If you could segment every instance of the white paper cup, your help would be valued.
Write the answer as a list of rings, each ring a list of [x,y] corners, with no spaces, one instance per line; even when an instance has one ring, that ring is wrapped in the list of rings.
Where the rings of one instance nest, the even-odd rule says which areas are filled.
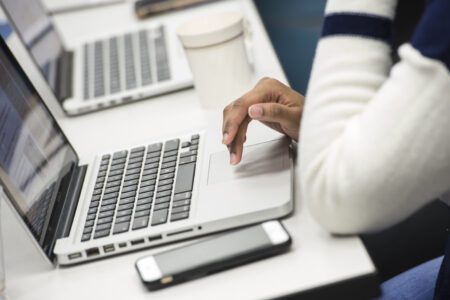
[[[177,34],[185,50],[194,79],[194,85],[198,95],[200,102],[204,108],[211,109],[221,109],[250,89],[252,81],[252,70],[247,55],[244,33],[244,20],[243,15],[239,12],[229,12],[195,18],[181,25],[177,30]]]

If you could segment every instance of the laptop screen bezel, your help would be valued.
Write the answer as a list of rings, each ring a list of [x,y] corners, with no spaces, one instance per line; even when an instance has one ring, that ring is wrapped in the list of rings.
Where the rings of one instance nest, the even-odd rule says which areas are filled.
[[[67,146],[69,151],[67,152],[65,161],[69,161],[71,167],[61,168],[58,178],[56,181],[57,185],[55,188],[57,197],[66,193],[61,191],[64,182],[71,177],[79,163],[79,157],[77,153],[62,129],[46,104],[41,95],[36,89],[25,72],[21,67],[9,48],[2,36],[0,36],[0,50],[9,61],[13,69],[17,72],[24,84],[29,90],[37,96],[43,108],[51,119],[55,130],[60,134]],[[9,190],[8,186],[4,182],[0,181],[3,187],[4,194],[7,196],[12,207],[14,207],[15,211],[20,217],[20,219],[26,227],[30,235],[33,236],[35,241],[39,246],[51,262],[53,259],[53,249],[49,246],[54,243],[53,237],[49,240],[47,237],[47,233],[48,227],[43,229],[41,236],[38,238],[31,228],[31,225],[17,206],[14,196],[14,192]],[[52,206],[52,208],[47,215],[51,217],[50,223],[58,218],[59,214],[57,210],[61,208],[61,204],[57,206]],[[57,199],[64,203],[65,199]]]
[[[47,84],[52,91],[56,96],[60,102],[66,99],[59,99],[60,96],[58,92],[58,88],[57,84],[54,86],[50,83],[44,72],[43,68],[41,67],[33,54],[31,49],[26,42],[19,29],[9,11],[5,6],[2,0],[0,0],[0,8],[7,18],[8,25],[13,29],[13,33],[17,35],[20,41],[28,52],[33,62],[45,80]],[[40,1],[42,0],[37,0],[38,3],[36,5],[40,6],[40,7],[48,19],[50,24],[56,35],[58,39],[62,51],[59,58],[66,53],[67,53],[67,49],[59,32],[48,14],[45,10],[42,3]],[[61,76],[58,73],[57,76]],[[56,70],[59,72],[59,69]]]

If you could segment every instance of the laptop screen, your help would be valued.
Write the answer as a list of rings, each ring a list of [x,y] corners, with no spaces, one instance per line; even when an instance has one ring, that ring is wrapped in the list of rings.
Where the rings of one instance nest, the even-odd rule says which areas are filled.
[[[0,180],[6,193],[16,209],[39,243],[43,245],[46,231],[51,218],[61,181],[71,171],[78,160],[76,154],[38,94],[16,61],[3,40],[0,37]]]
[[[13,24],[19,36],[31,54],[34,60],[49,83],[54,92],[56,92],[58,60],[64,50],[62,42],[50,18],[44,10],[39,0],[0,0],[4,10]]]

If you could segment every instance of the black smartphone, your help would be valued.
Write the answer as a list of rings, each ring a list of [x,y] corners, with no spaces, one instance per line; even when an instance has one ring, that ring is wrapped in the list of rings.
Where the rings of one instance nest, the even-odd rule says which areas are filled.
[[[291,239],[288,233],[279,221],[268,221],[268,222],[223,234],[195,243],[153,255],[141,258],[136,261],[136,268],[144,284],[151,290],[155,290],[203,276],[266,257],[281,253],[287,251],[291,244]]]

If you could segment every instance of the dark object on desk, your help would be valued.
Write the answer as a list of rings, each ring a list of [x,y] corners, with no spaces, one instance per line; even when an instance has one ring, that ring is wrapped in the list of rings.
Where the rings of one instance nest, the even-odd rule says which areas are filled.
[[[143,282],[150,290],[156,290],[210,274],[236,266],[240,265],[287,251],[291,244],[291,238],[280,222],[276,221],[269,221],[264,223],[227,233],[185,246],[177,248],[139,259],[136,263],[136,267]]]
[[[136,13],[139,18],[145,18],[153,15],[175,10],[182,9],[188,7],[202,4],[212,2],[218,0],[139,0],[135,2],[135,9]]]

